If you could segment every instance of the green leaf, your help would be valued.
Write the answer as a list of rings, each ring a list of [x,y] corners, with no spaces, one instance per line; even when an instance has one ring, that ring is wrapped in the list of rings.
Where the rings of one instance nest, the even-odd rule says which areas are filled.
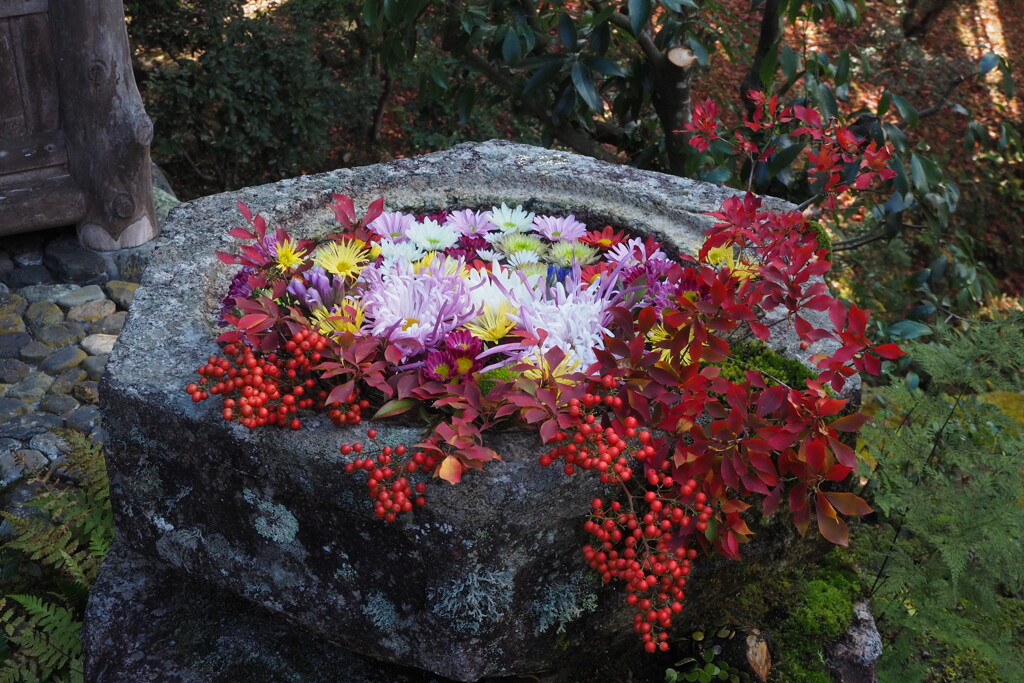
[[[891,325],[887,329],[887,333],[890,338],[901,340],[911,340],[923,336],[932,334],[932,328],[925,324],[916,321],[906,320],[902,320]]]
[[[783,45],[779,57],[781,68],[784,75],[788,83],[793,82],[796,78],[799,65],[799,55],[787,45]]]
[[[858,52],[859,59],[859,63],[865,79],[870,79],[872,71],[870,65],[870,61],[868,56],[865,52],[863,46],[857,44],[856,48]]]
[[[672,11],[681,11],[681,8],[685,6],[694,9],[701,9],[693,0],[661,0],[661,4],[668,9]]]
[[[892,101],[892,94],[887,90],[879,99],[876,116],[881,117],[888,111]]]
[[[709,67],[709,55],[708,51],[702,43],[695,36],[691,36],[687,39],[689,44],[696,56],[699,64],[703,67]]]
[[[521,96],[525,96],[534,90],[550,81],[561,69],[566,59],[565,55],[558,55],[544,58],[545,62],[533,75],[524,87]]]
[[[916,125],[919,121],[919,116],[917,111],[906,99],[899,95],[892,94],[891,97],[901,116],[906,120],[909,125]]]
[[[572,19],[567,13],[563,12],[559,15],[558,24],[558,30],[560,39],[564,46],[571,52],[577,51],[577,31]]]
[[[984,55],[979,61],[978,66],[978,75],[983,76],[1000,64],[1000,57],[994,53],[990,52]]]
[[[759,74],[760,82],[766,90],[770,90],[771,86],[777,66],[778,60],[778,46],[776,43],[768,52],[761,66]]]
[[[797,143],[784,148],[775,153],[768,165],[768,175],[769,179],[774,177],[779,173],[790,166],[800,153],[806,147],[806,143]]]
[[[851,63],[849,51],[845,48],[841,54],[836,68],[835,83],[838,86],[849,83],[850,69],[850,65]]]
[[[920,157],[915,154],[911,155],[911,170],[913,182],[916,188],[921,191],[926,191],[929,185],[925,171]]]
[[[518,60],[521,54],[521,46],[518,36],[514,30],[508,30],[505,34],[502,44],[502,57],[507,62],[514,62]]]
[[[592,71],[583,62],[577,62],[572,65],[571,74],[572,80],[577,92],[583,99],[591,110],[598,112],[603,111],[603,104],[599,97],[594,84],[594,79]]]
[[[631,30],[634,36],[639,36],[647,24],[650,18],[652,10],[652,5],[651,0],[628,0],[627,5]]]
[[[603,75],[624,77],[624,74],[618,64],[606,58],[598,56],[588,56],[583,61],[592,71]]]
[[[408,398],[402,399],[394,399],[387,402],[373,415],[372,420],[382,419],[403,413],[417,406],[420,403],[416,399]]]

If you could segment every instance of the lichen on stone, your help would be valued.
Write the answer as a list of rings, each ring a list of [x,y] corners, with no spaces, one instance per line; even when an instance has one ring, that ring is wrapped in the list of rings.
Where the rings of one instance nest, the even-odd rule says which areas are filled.
[[[450,621],[457,631],[473,634],[480,634],[488,624],[498,621],[504,616],[512,602],[511,573],[502,571],[487,571],[483,572],[472,572],[461,578],[455,578],[442,587],[428,590],[428,596],[434,603],[432,612]]]
[[[538,617],[538,630],[543,633],[557,625],[556,633],[565,633],[565,628],[568,623],[580,617],[585,611],[592,612],[597,608],[597,595],[588,590],[588,578],[581,573],[574,575],[571,582],[551,584],[544,587],[541,598],[533,603],[533,608]]]
[[[259,499],[253,491],[247,488],[242,491],[245,501],[256,508],[261,514],[254,522],[257,533],[270,540],[280,543],[290,543],[295,540],[299,527],[297,520],[291,512],[282,505]]]
[[[398,614],[393,604],[385,597],[383,593],[377,591],[368,595],[366,600],[361,607],[362,613],[369,617],[376,628],[387,631],[392,629],[397,625],[398,619]]]

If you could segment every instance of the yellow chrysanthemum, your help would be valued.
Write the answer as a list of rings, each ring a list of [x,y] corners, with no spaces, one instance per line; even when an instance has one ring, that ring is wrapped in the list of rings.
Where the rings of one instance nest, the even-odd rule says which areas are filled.
[[[347,301],[343,306],[335,306],[330,310],[322,306],[312,311],[311,316],[317,332],[323,335],[350,332],[356,335],[363,326],[365,319],[365,312],[361,303],[354,301]]]
[[[511,320],[510,315],[516,309],[507,301],[502,301],[496,308],[489,304],[485,306],[482,314],[470,322],[465,324],[465,328],[476,337],[487,342],[497,342],[507,335],[516,324]]]
[[[523,357],[521,360],[534,366],[524,370],[521,376],[534,381],[543,381],[549,388],[557,391],[560,385],[568,385],[576,383],[567,377],[582,370],[579,358],[573,353],[568,353],[556,367],[552,368],[546,357],[539,349],[535,349],[531,354]]]
[[[662,323],[658,323],[647,333],[646,338],[647,342],[653,345],[660,342],[669,342],[672,338]],[[661,361],[670,363],[673,359],[673,354],[671,350],[665,346],[652,349],[660,354]],[[688,364],[690,359],[688,350],[684,349],[679,359],[682,364]]]
[[[297,243],[289,237],[278,244],[276,251],[276,260],[275,269],[282,273],[287,273],[303,262],[305,255],[305,251],[300,251]]]
[[[756,274],[756,268],[736,258],[732,245],[725,245],[723,246],[710,249],[707,255],[708,262],[713,265],[723,265],[727,267],[742,279],[746,279]]]
[[[344,277],[356,277],[370,258],[370,252],[362,241],[356,240],[342,240],[322,245],[318,248],[314,257],[314,264],[320,266],[327,272]]]

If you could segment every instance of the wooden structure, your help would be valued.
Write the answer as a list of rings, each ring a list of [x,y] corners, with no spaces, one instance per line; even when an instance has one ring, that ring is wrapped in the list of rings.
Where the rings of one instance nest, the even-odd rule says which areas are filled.
[[[152,124],[144,110],[132,71],[122,0],[0,0],[0,236],[75,223],[81,244],[92,249],[109,250],[138,245],[153,238],[159,232],[153,208],[149,145],[152,139]]]

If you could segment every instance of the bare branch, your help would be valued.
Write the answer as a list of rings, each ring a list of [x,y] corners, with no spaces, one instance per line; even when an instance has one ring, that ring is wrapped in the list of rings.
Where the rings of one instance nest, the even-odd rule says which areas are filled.
[[[639,35],[635,36],[638,45],[648,60],[657,67],[663,64],[667,60],[665,56],[657,47],[646,30],[642,30]],[[631,32],[631,26],[629,18],[625,15],[618,12],[614,12],[610,15],[609,19],[615,26],[623,30]]]

